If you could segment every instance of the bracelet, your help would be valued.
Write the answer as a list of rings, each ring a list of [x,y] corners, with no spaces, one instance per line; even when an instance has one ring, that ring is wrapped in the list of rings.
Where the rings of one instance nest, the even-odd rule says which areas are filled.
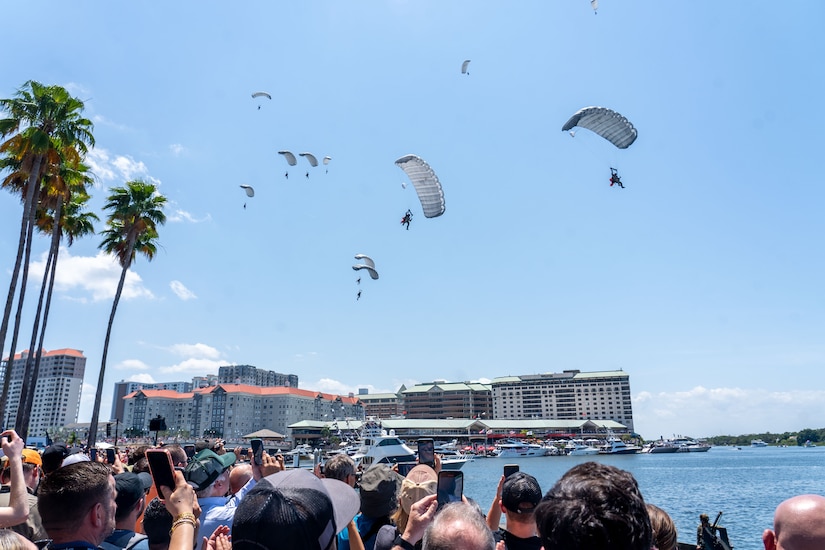
[[[179,514],[173,518],[173,523],[177,522],[182,519],[192,519],[190,520],[194,521],[197,519],[194,513],[189,512],[185,512],[180,514]]]
[[[395,539],[393,545],[400,547],[405,550],[415,550],[415,546],[411,543],[403,538],[400,533]]]
[[[169,532],[170,537],[172,536],[175,529],[179,526],[183,524],[188,524],[192,526],[193,530],[197,531],[197,525],[196,521],[193,516],[192,518],[188,517],[184,517],[173,522]]]

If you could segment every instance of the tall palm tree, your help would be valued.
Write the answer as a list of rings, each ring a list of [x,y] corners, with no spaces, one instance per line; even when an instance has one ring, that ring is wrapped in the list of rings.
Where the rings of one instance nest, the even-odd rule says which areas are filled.
[[[106,252],[115,256],[122,268],[121,274],[115,294],[107,328],[89,432],[88,447],[94,446],[96,441],[99,416],[108,350],[113,322],[127,273],[138,252],[151,261],[156,253],[156,244],[158,237],[157,226],[165,223],[166,219],[163,209],[166,203],[166,198],[158,193],[155,185],[142,181],[128,181],[124,187],[113,188],[104,207],[109,213],[103,234],[104,238],[99,247]]]
[[[0,154],[9,162],[4,166],[15,166],[19,171],[20,190],[23,197],[23,211],[18,248],[0,329],[0,356],[4,347],[24,254],[28,265],[31,252],[31,238],[36,215],[35,201],[46,166],[56,163],[58,148],[73,149],[82,157],[94,143],[92,122],[82,116],[83,102],[73,97],[61,86],[47,86],[35,81],[27,81],[14,98],[0,99],[0,108],[10,116],[0,119],[0,139],[7,140],[0,143]],[[10,382],[11,368],[5,368],[2,391],[0,395],[0,419],[4,419]],[[25,270],[20,281],[19,311],[24,300],[27,274]],[[16,328],[9,356],[11,365],[13,359],[17,333]]]

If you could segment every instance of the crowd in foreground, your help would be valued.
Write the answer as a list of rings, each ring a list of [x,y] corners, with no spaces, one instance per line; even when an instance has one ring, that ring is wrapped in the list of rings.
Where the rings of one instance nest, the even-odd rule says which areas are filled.
[[[32,549],[175,550],[417,550],[553,550],[676,550],[676,529],[666,511],[645,502],[631,473],[608,465],[588,461],[571,468],[543,495],[536,478],[522,471],[499,478],[495,498],[486,511],[464,494],[454,502],[445,502],[437,497],[439,463],[415,465],[404,477],[391,467],[379,464],[359,473],[352,459],[342,453],[314,470],[285,468],[283,457],[224,449],[221,440],[199,441],[196,455],[189,457],[179,445],[161,445],[158,450],[145,447],[92,459],[81,449],[55,443],[41,453],[27,448],[14,430],[0,433],[4,458],[0,499],[0,550]],[[784,501],[776,509],[773,529],[766,529],[762,537],[765,550],[809,550],[825,548],[825,496],[801,495]],[[155,461],[150,471],[148,456],[156,460],[161,454],[170,466],[166,484],[156,485],[160,468]],[[708,528],[703,517],[697,533],[697,550],[712,550],[702,532]]]

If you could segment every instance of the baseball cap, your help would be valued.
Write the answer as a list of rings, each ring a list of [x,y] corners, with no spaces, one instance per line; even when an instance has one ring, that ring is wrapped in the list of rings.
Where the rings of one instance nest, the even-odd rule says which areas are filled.
[[[47,474],[56,470],[61,466],[64,459],[69,455],[69,451],[65,444],[61,443],[56,443],[47,447],[42,454],[42,466],[45,473]]]
[[[184,476],[187,482],[196,490],[201,490],[206,488],[210,485],[238,459],[233,452],[219,455],[208,449],[204,449],[191,458],[184,470]]]
[[[306,549],[325,550],[331,547],[338,532],[342,531],[359,510],[359,499],[355,490],[345,483],[334,479],[319,479],[306,469],[294,469],[273,474],[260,481],[244,497],[239,504],[234,516],[232,528],[233,550],[302,550]]]
[[[429,466],[424,464],[413,467],[402,482],[401,489],[401,493],[399,499],[402,509],[409,515],[412,504],[427,496],[435,494],[437,489],[437,484],[438,478],[436,472]]]
[[[389,515],[397,509],[401,477],[387,466],[383,464],[376,464],[365,471],[362,475],[360,482],[360,510],[366,517],[378,518]]]
[[[117,493],[116,500],[117,509],[123,511],[131,508],[145,495],[147,490],[152,486],[152,479],[151,475],[145,472],[136,473],[128,472],[124,472],[114,476],[116,484],[116,489]]]
[[[532,513],[537,505],[542,499],[542,495],[540,487],[536,479],[532,476],[524,472],[517,472],[508,477],[505,481],[502,490],[502,495],[501,500],[503,505],[507,510],[518,514],[525,513]]]
[[[39,466],[42,466],[43,462],[40,453],[35,450],[27,448],[22,449],[22,462]],[[6,460],[3,460],[3,469],[8,468],[8,462],[6,457],[2,457]]]

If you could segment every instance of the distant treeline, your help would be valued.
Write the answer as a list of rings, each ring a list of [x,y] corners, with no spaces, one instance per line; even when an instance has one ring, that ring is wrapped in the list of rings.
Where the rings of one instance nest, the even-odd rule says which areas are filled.
[[[713,445],[723,445],[750,446],[751,440],[760,439],[771,445],[784,445],[791,446],[795,445],[802,446],[808,441],[817,445],[825,443],[825,428],[815,429],[806,428],[797,432],[772,433],[768,432],[734,436],[726,435],[710,437],[704,438],[707,442]]]

